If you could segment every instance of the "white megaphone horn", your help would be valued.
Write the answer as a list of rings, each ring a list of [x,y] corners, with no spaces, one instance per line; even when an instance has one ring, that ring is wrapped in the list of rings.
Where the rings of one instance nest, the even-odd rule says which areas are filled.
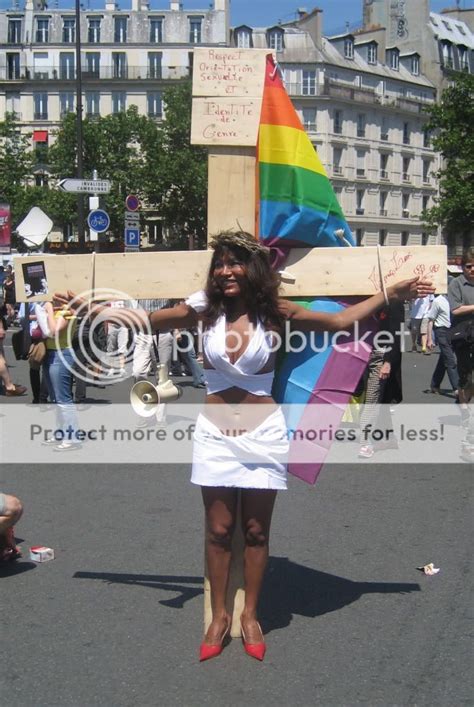
[[[148,381],[138,381],[132,388],[130,394],[130,401],[135,413],[142,417],[150,417],[156,414],[159,404],[167,402],[173,402],[182,396],[182,389],[171,381],[168,376],[168,367],[164,364],[159,366],[158,377],[159,381],[157,387]]]

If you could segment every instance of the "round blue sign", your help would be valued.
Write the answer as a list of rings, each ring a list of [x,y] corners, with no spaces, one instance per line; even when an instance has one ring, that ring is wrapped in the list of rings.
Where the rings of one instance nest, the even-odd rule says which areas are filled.
[[[107,231],[110,225],[110,218],[108,214],[104,210],[99,209],[91,211],[88,216],[87,221],[90,229],[97,232],[103,232]]]
[[[135,195],[130,194],[126,198],[125,202],[127,210],[132,211],[136,211],[139,209],[140,203],[138,197]]]

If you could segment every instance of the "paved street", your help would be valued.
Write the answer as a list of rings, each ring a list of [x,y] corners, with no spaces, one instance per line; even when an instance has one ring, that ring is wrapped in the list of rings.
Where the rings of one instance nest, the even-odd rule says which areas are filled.
[[[203,595],[203,521],[199,491],[188,483],[188,465],[3,465],[0,471],[0,489],[20,495],[27,510],[16,531],[26,547],[43,543],[56,549],[56,560],[36,566],[27,559],[0,570],[2,609],[1,627],[0,696],[4,705],[441,705],[472,705],[472,656],[468,625],[471,602],[472,470],[468,464],[438,465],[434,458],[429,465],[388,465],[372,460],[366,466],[338,465],[325,468],[314,488],[291,478],[289,493],[280,493],[274,517],[271,557],[260,612],[269,650],[263,665],[245,655],[239,641],[234,639],[218,659],[199,665],[197,655],[202,629]],[[436,356],[404,354],[405,401],[434,403],[434,396],[420,392],[428,387]],[[122,383],[109,390],[89,389],[92,398],[126,400],[130,384]],[[441,571],[435,576],[426,576],[415,568],[432,561]],[[26,364],[11,366],[16,381],[27,382]],[[204,393],[187,386],[184,397],[199,400]],[[454,408],[452,397],[435,397],[438,402]],[[2,398],[3,410],[22,401]]]

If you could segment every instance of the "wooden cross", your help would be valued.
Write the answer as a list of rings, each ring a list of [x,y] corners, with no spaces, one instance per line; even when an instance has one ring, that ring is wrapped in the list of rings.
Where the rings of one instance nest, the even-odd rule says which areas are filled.
[[[255,234],[256,194],[256,146],[264,79],[266,50],[245,50],[225,48],[201,48],[194,51],[192,143],[209,146],[208,207],[208,237],[224,230],[243,230]],[[99,288],[115,289],[126,294],[127,298],[182,298],[203,287],[212,253],[208,250],[149,253],[15,257],[17,301],[47,301],[54,291],[94,292]],[[442,246],[409,246],[411,247],[294,249],[289,256],[282,278],[282,294],[289,297],[363,295],[372,295],[392,283],[418,275],[430,276],[438,292],[446,292],[446,248]],[[232,620],[231,636],[240,636],[240,617],[244,601],[243,560],[243,536],[238,522],[233,542],[231,571],[227,601]],[[32,295],[27,287],[28,268],[32,269],[42,262],[49,293]],[[206,630],[211,620],[210,586],[206,573],[204,591],[204,621]]]

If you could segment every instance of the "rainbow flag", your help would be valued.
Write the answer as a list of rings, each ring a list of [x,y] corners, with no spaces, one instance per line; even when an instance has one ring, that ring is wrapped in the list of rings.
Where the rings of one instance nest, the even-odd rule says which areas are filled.
[[[279,266],[292,247],[337,247],[354,244],[352,235],[323,166],[286,92],[273,58],[270,54],[267,58],[264,92],[257,150],[257,179],[258,197],[257,230],[259,239],[276,251],[275,263]],[[331,435],[317,436],[317,431],[328,428],[337,429],[343,416],[345,408],[365,369],[370,353],[370,348],[361,347],[353,339],[345,339],[344,351],[333,347],[330,336],[326,347],[322,334],[315,337],[312,343],[297,353],[285,352],[277,371],[273,393],[276,400],[285,405],[288,429],[309,432],[303,439],[290,443],[289,472],[310,483],[315,483],[331,445]],[[300,304],[315,311],[337,311],[348,304],[327,297],[304,299]],[[339,229],[343,230],[345,242],[334,233]]]

